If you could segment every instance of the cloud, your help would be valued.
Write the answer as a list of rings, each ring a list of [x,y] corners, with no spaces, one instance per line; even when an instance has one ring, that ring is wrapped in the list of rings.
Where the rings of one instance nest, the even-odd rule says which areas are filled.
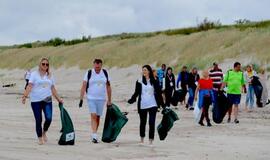
[[[215,0],[149,0],[145,1],[135,0],[45,0],[47,1],[35,0],[20,1],[10,0],[0,0],[0,45],[6,45],[20,43],[24,43],[39,40],[47,40],[54,37],[59,37],[67,39],[71,39],[80,37],[84,35],[89,35],[96,36],[126,32],[143,32],[190,26],[195,26],[197,20],[201,21],[205,16],[212,20],[219,20],[223,23],[232,23],[236,20],[242,18],[253,20],[269,19],[270,15],[267,11],[270,2],[266,0]]]

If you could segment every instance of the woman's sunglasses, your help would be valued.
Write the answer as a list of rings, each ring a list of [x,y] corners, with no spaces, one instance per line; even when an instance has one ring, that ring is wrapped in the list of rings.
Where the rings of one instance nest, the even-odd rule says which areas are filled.
[[[47,66],[48,68],[49,64],[50,63],[42,63],[42,66]]]

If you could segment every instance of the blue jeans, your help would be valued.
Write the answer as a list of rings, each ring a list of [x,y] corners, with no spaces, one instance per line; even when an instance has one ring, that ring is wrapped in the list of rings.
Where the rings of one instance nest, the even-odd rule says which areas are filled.
[[[195,96],[194,98],[195,92],[196,89],[190,88],[189,88],[188,92],[189,90],[189,94],[188,103],[190,107],[193,106],[194,100]]]
[[[254,106],[254,93],[255,95],[253,86],[249,85],[248,84],[248,89],[246,97],[246,106],[250,106],[248,107],[253,108]]]
[[[46,103],[48,102],[39,101],[41,102],[31,102],[32,109],[34,114],[36,125],[36,133],[38,137],[42,137],[42,132],[45,131],[45,132],[49,130],[48,129],[51,123],[52,119],[52,102]],[[42,129],[42,110],[45,116],[45,120],[43,130]]]

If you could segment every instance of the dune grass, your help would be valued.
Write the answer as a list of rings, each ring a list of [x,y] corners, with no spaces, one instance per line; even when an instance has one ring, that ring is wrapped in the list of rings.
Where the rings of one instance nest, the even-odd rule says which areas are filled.
[[[0,60],[1,58],[0,68],[30,68],[36,66],[42,56],[49,57],[52,65],[56,68],[63,66],[66,67],[78,66],[83,69],[90,68],[93,59],[98,57],[104,59],[104,62],[107,67],[127,67],[134,64],[151,64],[155,63],[159,66],[162,62],[168,64],[179,70],[184,65],[190,67],[195,66],[201,68],[209,67],[214,61],[221,62],[226,59],[238,59],[242,57],[250,59],[254,63],[259,65],[264,64],[268,64],[270,60],[270,23],[262,23],[259,27],[254,24],[249,24],[249,27],[238,25],[223,27],[206,31],[197,32],[192,34],[175,34],[173,35],[157,33],[150,36],[140,36],[129,38],[122,38],[118,36],[112,36],[95,38],[88,42],[82,43],[76,45],[66,46],[61,45],[56,47],[51,46],[32,48],[24,48],[0,49]]]

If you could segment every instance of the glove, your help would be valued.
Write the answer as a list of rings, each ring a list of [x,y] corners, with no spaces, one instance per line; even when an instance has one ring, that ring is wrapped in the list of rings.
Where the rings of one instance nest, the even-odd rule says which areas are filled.
[[[133,102],[132,99],[129,99],[127,102],[130,104],[134,103]]]
[[[83,104],[83,100],[81,99],[79,103],[79,108],[81,108]]]

